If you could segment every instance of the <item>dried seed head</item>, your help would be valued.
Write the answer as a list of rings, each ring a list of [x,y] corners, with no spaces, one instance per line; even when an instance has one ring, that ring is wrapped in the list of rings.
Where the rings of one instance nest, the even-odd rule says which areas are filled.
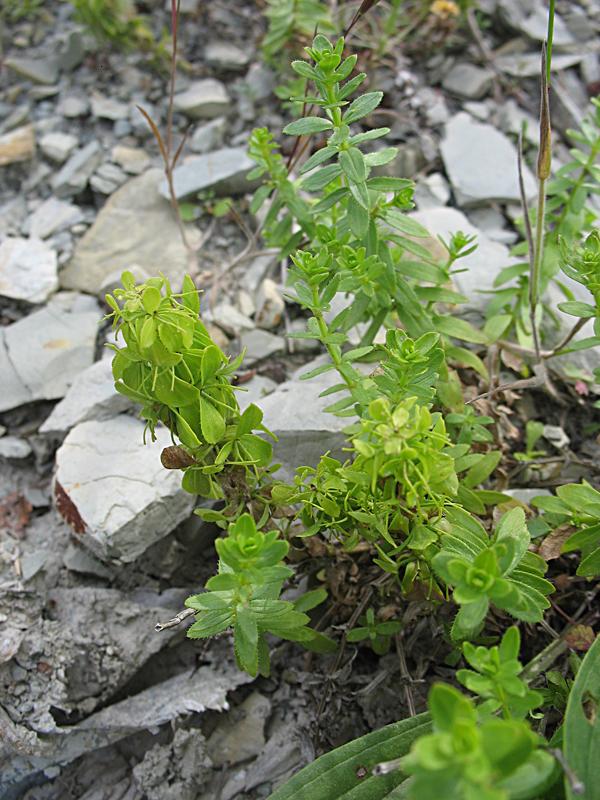
[[[540,126],[540,142],[537,166],[537,175],[540,180],[545,180],[550,177],[552,152],[551,151],[551,128],[549,102],[549,89],[547,80],[546,65],[546,48],[544,44],[542,51],[541,78]]]

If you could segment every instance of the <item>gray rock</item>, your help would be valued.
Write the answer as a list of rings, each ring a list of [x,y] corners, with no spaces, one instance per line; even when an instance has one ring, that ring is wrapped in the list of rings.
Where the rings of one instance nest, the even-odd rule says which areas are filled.
[[[241,705],[231,710],[213,732],[207,742],[207,750],[215,766],[233,765],[257,756],[262,750],[265,744],[264,729],[271,710],[271,703],[267,697],[256,691],[247,697]]]
[[[498,122],[501,128],[504,132],[518,136],[525,122],[525,140],[529,142],[534,146],[539,144],[539,121],[531,114],[521,109],[513,98],[507,98],[498,108]]]
[[[64,554],[63,561],[64,565],[67,569],[81,574],[92,575],[102,578],[111,578],[114,572],[107,566],[97,559],[87,550],[71,542]]]
[[[460,112],[446,126],[446,132],[441,144],[441,151],[446,171],[449,177],[459,204],[467,206],[480,204],[494,200],[502,202],[518,202],[520,198],[517,168],[517,149],[508,138],[490,125],[477,123],[466,113]],[[536,182],[530,170],[524,166],[524,179],[525,191],[528,198],[536,195]]]
[[[418,182],[415,189],[414,198],[416,204],[419,210],[434,208],[447,205],[450,198],[450,187],[445,177],[440,173],[432,173]]]
[[[71,134],[59,132],[51,132],[44,135],[40,140],[40,147],[42,151],[48,158],[57,163],[63,163],[71,154],[78,144],[78,138]]]
[[[217,304],[214,308],[207,312],[206,318],[231,336],[235,336],[244,331],[249,331],[255,328],[254,322],[245,315],[229,302],[222,302]]]
[[[470,211],[469,218],[473,225],[490,239],[508,245],[513,244],[516,240],[518,235],[514,231],[506,229],[506,221],[502,213],[494,208],[477,208]]]
[[[51,85],[56,83],[58,75],[58,64],[57,60],[52,58],[44,59],[38,59],[22,58],[6,58],[4,61],[4,66],[10,68],[19,75],[35,83]]]
[[[463,213],[453,208],[439,207],[415,212],[411,215],[432,234],[431,249],[439,256],[443,258],[446,252],[442,247],[436,237],[440,236],[446,240],[454,233],[460,230],[469,235],[476,234],[478,246],[474,252],[457,262],[457,268],[465,270],[454,275],[453,282],[459,292],[463,293],[470,301],[462,309],[483,309],[488,301],[486,296],[479,293],[491,289],[495,278],[500,269],[522,261],[509,255],[508,247],[490,239],[471,224]]]
[[[135,403],[115,390],[111,366],[111,359],[107,357],[93,364],[78,375],[63,399],[55,407],[50,415],[41,426],[39,431],[44,434],[65,435],[71,428],[80,423],[91,420],[101,421],[112,417],[133,407]]]
[[[102,149],[100,143],[95,140],[78,150],[72,155],[52,181],[52,187],[57,197],[63,198],[75,195],[82,191],[86,186],[90,178],[102,160]]]
[[[175,731],[172,742],[166,745],[158,744],[146,751],[143,760],[133,768],[133,775],[136,787],[147,800],[197,800],[200,791],[210,784],[213,776],[212,763],[207,753],[205,738],[197,728],[187,729],[180,728]]]
[[[235,664],[225,662],[213,667],[205,665],[184,672],[96,712],[76,725],[58,728],[44,738],[43,742],[23,726],[17,726],[7,714],[0,713],[5,739],[14,743],[18,752],[3,771],[0,784],[0,789],[7,790],[18,781],[55,765],[69,763],[83,754],[109,745],[140,731],[155,731],[158,727],[178,718],[210,709],[218,711],[228,708],[227,693],[251,680]]]
[[[283,338],[272,334],[267,331],[256,328],[256,329],[243,333],[240,339],[240,347],[245,350],[244,364],[249,366],[270,356],[285,350],[285,342]]]
[[[503,72],[516,77],[537,77],[540,73],[541,65],[539,52],[532,53],[513,53],[505,55],[500,55],[495,58],[495,65]],[[584,57],[584,52],[570,54],[553,54],[551,68],[553,72],[558,72],[580,63]]]
[[[250,67],[246,75],[244,80],[252,100],[260,102],[265,100],[272,96],[274,92],[276,81],[273,71],[263,64],[259,63],[253,63]]]
[[[518,23],[519,30],[534,40],[542,42],[546,41],[548,22],[548,10],[542,3],[538,3],[532,13]],[[558,47],[567,46],[576,42],[559,13],[555,13],[554,20],[554,31],[553,38],[554,46]]]
[[[206,46],[204,52],[204,59],[210,65],[219,69],[230,70],[239,70],[244,68],[250,62],[250,54],[247,49],[243,50],[232,43],[224,41],[211,41]]]
[[[299,380],[299,375],[323,363],[322,358],[306,365],[289,380],[281,384],[259,403],[264,415],[263,423],[279,438],[274,444],[274,461],[282,465],[277,475],[284,480],[292,480],[296,468],[301,465],[315,466],[323,453],[330,451],[334,457],[344,459],[343,448],[346,438],[342,432],[349,421],[325,412],[324,408],[339,399],[341,395],[319,398],[320,393],[339,381],[337,373],[331,371],[306,381]]]
[[[12,238],[8,237],[0,245],[0,295],[14,299],[26,301],[32,303],[43,303],[58,287],[57,260],[56,252],[39,239]]]
[[[147,447],[143,443],[144,423],[123,414],[105,421],[89,421],[81,423],[71,430],[56,455],[55,489],[59,511],[68,506],[66,515],[78,530],[85,533],[81,541],[101,558],[128,563],[140,556],[149,546],[163,538],[191,513],[195,499],[181,489],[181,473],[163,469],[160,459],[161,449],[171,444],[170,434],[166,428],[156,430],[156,441]]]
[[[51,196],[39,206],[29,218],[27,222],[27,231],[30,236],[44,239],[78,224],[84,220],[84,215],[79,207]]]
[[[16,163],[29,160],[35,155],[35,139],[34,130],[32,125],[25,125],[0,136],[0,166]]]
[[[0,459],[20,461],[29,457],[33,453],[31,446],[27,440],[16,436],[8,436],[0,437]]]
[[[179,166],[174,169],[173,178],[177,199],[195,198],[199,193],[209,189],[218,196],[242,194],[251,191],[252,185],[245,179],[249,172],[256,166],[249,157],[244,147],[226,147],[221,150],[216,150],[203,156],[188,158]],[[164,198],[168,197],[168,189],[166,179],[161,183],[160,192]]]
[[[243,410],[253,403],[262,408],[262,399],[273,391],[277,386],[276,382],[265,376],[257,374],[253,376],[251,380],[244,384],[236,394],[239,406]]]
[[[189,143],[190,148],[194,153],[203,154],[207,153],[222,147],[223,143],[226,126],[226,121],[225,117],[218,117],[195,129]]]
[[[446,101],[442,92],[424,86],[419,92],[418,98],[421,102],[421,106],[427,123],[433,127],[440,126],[448,121],[450,114]]]
[[[486,102],[476,101],[468,101],[463,104],[463,110],[467,112],[476,119],[483,122],[489,120],[490,116],[490,108]]]
[[[117,100],[111,97],[107,97],[96,92],[91,95],[91,110],[94,117],[115,121],[128,118],[130,114],[130,106],[126,103]]]
[[[174,107],[176,111],[180,112],[193,119],[210,119],[227,113],[230,109],[231,101],[224,84],[214,78],[207,78],[193,82],[184,92],[176,94],[174,98]]]
[[[177,199],[195,198],[198,193],[211,189],[217,196],[243,194],[252,190],[252,186],[245,178],[256,165],[249,157],[244,146],[236,148],[224,148],[205,155],[187,158],[180,166],[176,167],[173,175],[175,191]],[[160,191],[164,198],[168,198],[168,187],[165,179],[161,184]]]
[[[180,287],[183,276],[188,268],[188,254],[181,240],[177,223],[168,204],[158,193],[158,184],[163,173],[161,169],[151,169],[127,182],[104,205],[92,226],[77,244],[73,258],[61,272],[61,282],[64,287],[75,288],[97,294],[109,276],[116,271],[121,272],[136,263],[143,264],[148,274],[155,275],[162,271],[171,281],[177,291]]]
[[[456,63],[445,76],[442,82],[443,87],[448,91],[460,97],[476,100],[483,98],[489,91],[492,85],[494,73],[490,70],[481,68],[467,62]]]
[[[90,104],[87,97],[80,97],[73,95],[69,95],[60,101],[57,107],[57,112],[62,116],[69,118],[74,118],[87,115],[90,108]]]
[[[123,169],[127,173],[134,175],[138,175],[146,171],[149,167],[151,163],[150,157],[144,149],[120,145],[116,145],[111,152],[111,159]]]
[[[285,305],[282,295],[276,283],[271,278],[265,278],[262,282],[257,293],[256,300],[257,310],[255,316],[255,320],[258,327],[266,329],[273,329],[279,325],[283,316]]]
[[[109,162],[106,162],[99,167],[90,180],[90,186],[93,190],[102,194],[109,195],[116,191],[122,185],[127,181],[128,177],[126,173],[117,165]]]
[[[57,57],[59,68],[64,71],[69,72],[73,70],[82,63],[86,52],[85,47],[84,38],[81,30],[73,29],[68,32],[60,44]]]
[[[94,299],[73,293],[59,293],[54,295],[46,307],[0,330],[0,372],[3,382],[0,398],[0,411],[4,411],[35,400],[62,398],[77,375],[93,362],[98,324],[102,315]]]
[[[0,236],[4,236],[19,233],[22,225],[27,213],[27,205],[25,199],[22,195],[19,195],[0,206]]]

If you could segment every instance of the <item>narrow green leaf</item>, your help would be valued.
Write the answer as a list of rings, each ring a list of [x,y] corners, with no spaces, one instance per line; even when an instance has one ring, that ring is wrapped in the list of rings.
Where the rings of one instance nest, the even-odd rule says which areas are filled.
[[[298,136],[303,135],[307,135],[332,129],[333,126],[331,121],[320,117],[305,117],[288,124],[283,130],[283,134]]]

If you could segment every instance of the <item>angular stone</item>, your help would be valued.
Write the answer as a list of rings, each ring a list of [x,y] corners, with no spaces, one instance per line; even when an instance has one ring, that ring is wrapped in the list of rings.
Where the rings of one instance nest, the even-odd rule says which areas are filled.
[[[421,180],[417,183],[414,194],[414,199],[419,210],[434,208],[447,205],[450,198],[450,187],[445,177],[440,173],[432,173]]]
[[[497,56],[494,60],[495,65],[503,72],[516,77],[538,77],[540,73],[540,56],[538,51],[531,53],[513,53],[505,55]],[[552,72],[558,72],[580,63],[585,56],[585,52],[581,52],[572,54],[553,54],[551,66]]]
[[[90,104],[87,97],[78,97],[70,94],[60,101],[57,108],[57,113],[68,118],[74,118],[87,115],[90,108]]]
[[[260,753],[265,743],[264,728],[271,711],[271,703],[267,697],[256,691],[247,697],[241,705],[231,710],[211,735],[207,743],[207,750],[215,766],[233,765],[254,757]]]
[[[244,147],[225,148],[200,156],[187,158],[183,163],[174,170],[173,176],[175,192],[177,199],[184,199],[195,196],[200,192],[211,189],[217,196],[243,194],[252,190],[252,184],[246,180],[246,176],[256,165],[249,157]],[[166,178],[161,184],[160,191],[164,198],[168,198],[168,189]]]
[[[103,421],[89,421],[81,423],[71,430],[56,455],[55,494],[59,511],[82,536],[81,541],[101,558],[128,563],[140,556],[149,546],[163,538],[191,513],[196,499],[181,489],[181,474],[177,471],[164,470],[160,458],[161,449],[172,444],[167,428],[157,428],[155,442],[146,446],[143,442],[144,423],[125,414]]]
[[[107,97],[96,92],[91,95],[91,108],[93,116],[114,121],[128,118],[130,113],[130,106],[126,103],[122,102],[111,97]]]
[[[540,3],[535,8],[531,14],[518,23],[519,30],[534,40],[542,42],[546,41],[548,25],[548,10],[544,5]],[[575,43],[575,39],[568,29],[563,19],[555,12],[554,19],[553,42],[555,47],[560,47],[567,46]]]
[[[208,320],[213,322],[224,331],[230,335],[235,336],[244,331],[248,331],[254,329],[255,323],[230,303],[226,302],[221,302],[208,312],[206,316]]]
[[[32,125],[27,125],[6,133],[0,137],[0,166],[4,166],[10,164],[25,161],[31,159],[35,153],[35,139],[34,130]]]
[[[93,362],[96,337],[102,314],[94,299],[73,293],[58,293],[52,297],[47,306],[0,330],[0,374],[2,378],[2,391],[0,395],[0,411],[4,411],[32,401],[57,399],[63,397],[77,375]]]
[[[16,436],[4,436],[0,438],[0,459],[19,461],[27,458],[32,454],[32,450],[31,446],[27,440]]]
[[[51,414],[40,427],[39,432],[43,434],[64,435],[73,427],[79,423],[91,420],[101,421],[115,416],[134,407],[133,401],[116,391],[111,366],[111,357],[106,357],[93,364],[78,375],[64,397],[54,408]]]
[[[211,41],[205,46],[204,57],[206,62],[214,67],[226,70],[239,70],[244,68],[250,61],[250,53],[229,42],[223,41]]]
[[[445,76],[442,82],[443,87],[448,91],[460,97],[476,100],[483,98],[489,91],[492,85],[493,73],[491,70],[481,68],[467,62],[455,64]]]
[[[230,110],[231,101],[224,84],[214,78],[207,78],[193,82],[184,92],[176,94],[174,98],[174,109],[193,119],[210,119],[226,113]]]
[[[292,480],[296,468],[301,465],[315,466],[323,453],[330,451],[333,457],[344,459],[343,448],[346,438],[341,431],[349,424],[348,420],[325,412],[324,408],[342,396],[319,397],[320,392],[339,382],[338,374],[332,371],[303,382],[298,376],[323,363],[323,359],[317,359],[294,373],[292,379],[281,384],[259,403],[264,415],[263,424],[279,438],[273,445],[274,461],[282,465],[276,476],[284,480]]]
[[[52,181],[52,186],[57,197],[63,198],[75,195],[82,191],[90,178],[102,160],[102,149],[99,142],[95,140],[78,150],[72,155]]]
[[[93,190],[106,195],[110,195],[126,182],[128,178],[127,174],[117,165],[109,162],[106,162],[100,166],[90,180],[90,186]]]
[[[181,240],[177,223],[169,206],[158,193],[158,185],[163,172],[159,169],[150,169],[143,174],[130,180],[111,196],[99,213],[95,222],[78,243],[72,259],[61,272],[60,279],[64,287],[80,289],[92,293],[98,293],[109,275],[116,271],[121,272],[136,263],[142,264],[150,276],[162,271],[172,282],[174,289],[178,290],[188,267],[188,254]]]
[[[271,329],[277,327],[282,320],[285,307],[285,303],[277,285],[272,279],[266,278],[262,282],[258,291],[256,299],[257,311],[255,315],[255,320],[258,327],[266,329]]]
[[[267,331],[258,328],[243,333],[240,339],[240,346],[245,351],[244,364],[249,366],[270,356],[285,350],[285,342],[283,338],[272,334]]]
[[[4,66],[8,67],[21,76],[35,83],[51,85],[56,83],[58,75],[58,63],[56,59],[38,59],[22,58],[6,58],[4,61]]]
[[[84,221],[84,214],[79,207],[51,196],[39,206],[29,218],[27,222],[27,230],[30,236],[44,239]]]
[[[111,158],[117,164],[126,172],[133,175],[138,175],[144,172],[150,166],[151,162],[150,156],[143,149],[121,145],[116,145],[111,152]]]
[[[7,237],[0,245],[0,295],[14,299],[26,301],[32,303],[43,303],[54,292],[58,289],[57,253],[39,239],[28,239]]]
[[[520,198],[517,165],[517,150],[513,143],[505,136],[490,125],[475,122],[470,115],[460,112],[448,122],[441,149],[444,164],[454,190],[457,201],[460,205],[475,205],[494,200],[501,202],[518,202]],[[524,181],[526,197],[533,197],[536,192],[536,182],[528,167],[524,165]]]
[[[78,138],[71,134],[59,132],[51,132],[44,135],[40,141],[40,147],[42,151],[48,158],[57,163],[63,163],[78,145]]]
[[[210,152],[222,146],[226,125],[226,121],[225,117],[218,117],[195,129],[189,143],[190,148],[194,153],[203,154]]]

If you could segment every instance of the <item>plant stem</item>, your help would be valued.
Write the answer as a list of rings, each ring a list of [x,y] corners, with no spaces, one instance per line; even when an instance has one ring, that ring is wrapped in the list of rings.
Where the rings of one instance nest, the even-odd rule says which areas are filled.
[[[534,250],[529,290],[531,324],[535,350],[538,361],[540,360],[540,354],[539,337],[537,327],[536,313],[539,300],[541,269],[543,257],[544,245],[544,232],[546,193],[545,189],[546,185],[546,179],[539,177],[538,188],[538,195],[536,219]]]
[[[550,0],[549,5],[549,11],[547,33],[547,41],[546,48],[547,46],[546,63],[546,81],[548,86],[550,86],[551,74],[551,65],[553,42],[555,11],[555,0]]]

